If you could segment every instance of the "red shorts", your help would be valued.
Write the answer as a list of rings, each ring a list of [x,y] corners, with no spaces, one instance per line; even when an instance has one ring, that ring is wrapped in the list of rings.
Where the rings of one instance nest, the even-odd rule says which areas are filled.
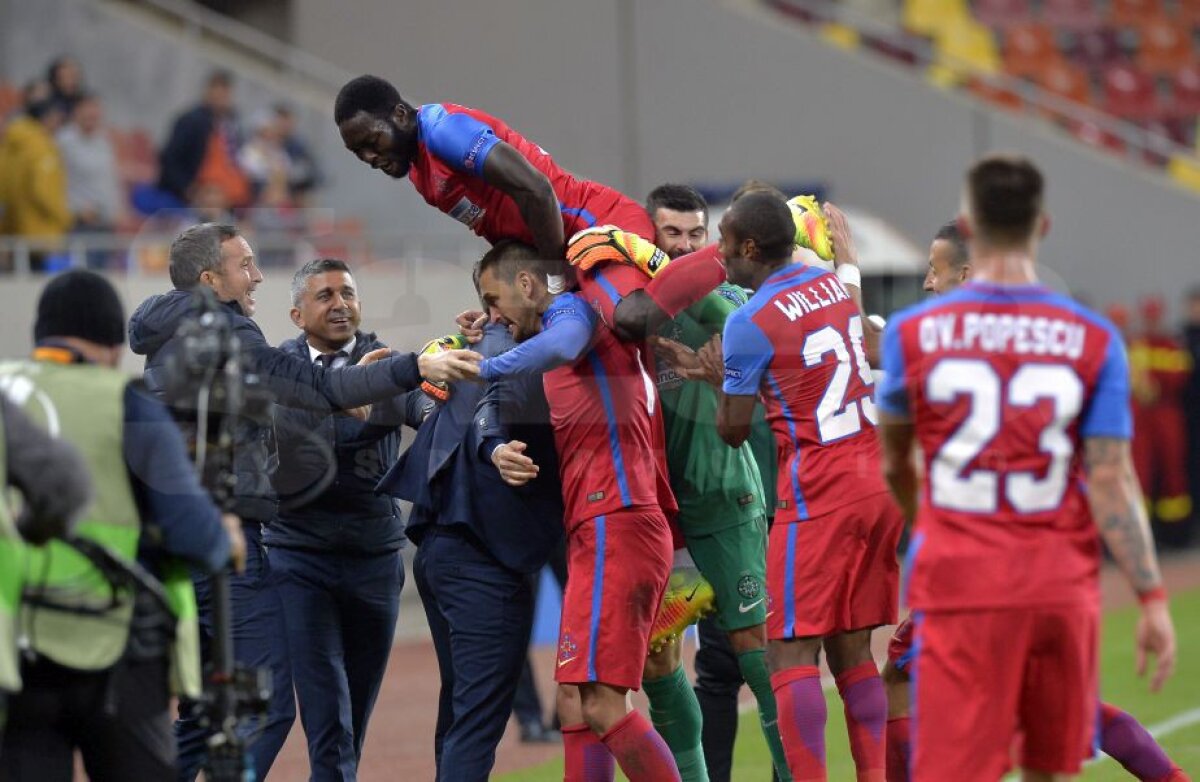
[[[916,613],[916,636],[912,675],[916,687],[912,711],[913,778],[929,782],[971,779],[999,779],[1010,766],[1010,752],[1016,731],[1025,734],[1019,764],[1025,769],[1053,774],[1078,774],[1083,760],[1082,748],[1090,746],[1095,725],[1097,697],[1098,608],[1081,605],[1069,607],[1039,607],[1002,610]]]
[[[567,535],[568,582],[564,590],[555,680],[567,684],[599,683],[636,690],[640,688],[652,624],[670,576],[673,554],[671,532],[661,510],[640,508],[615,512],[579,523]]]
[[[911,614],[898,625],[889,641],[887,649],[887,660],[897,670],[906,674],[914,654],[913,643],[914,624]]]
[[[768,607],[767,626],[768,638],[775,640],[829,635],[896,623],[899,597],[899,563],[896,552],[903,524],[902,515],[887,492],[871,496],[821,516],[804,521],[774,524],[769,534],[767,565]]]

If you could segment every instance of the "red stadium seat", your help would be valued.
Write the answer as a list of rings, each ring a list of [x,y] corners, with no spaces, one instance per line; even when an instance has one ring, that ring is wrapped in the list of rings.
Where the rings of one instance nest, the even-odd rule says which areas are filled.
[[[1193,117],[1200,114],[1200,62],[1193,61],[1177,70],[1172,76],[1171,87],[1170,113],[1179,118]]]
[[[1159,16],[1164,12],[1161,0],[1111,0],[1107,22],[1113,26],[1131,28],[1138,28],[1149,18]]]
[[[1004,38],[1003,49],[1004,68],[1009,73],[1020,76],[1033,77],[1051,63],[1061,59],[1054,31],[1045,25],[1038,23],[1027,23],[1015,26],[1007,31]]]
[[[1166,75],[1174,72],[1186,65],[1195,61],[1196,55],[1193,45],[1190,30],[1181,27],[1173,19],[1163,16],[1147,19],[1140,29],[1140,43],[1137,55],[1137,64],[1140,69],[1153,75]]]
[[[1184,147],[1190,146],[1190,133],[1187,122],[1175,119],[1159,120],[1155,119],[1140,123],[1143,128],[1151,133]],[[1166,166],[1170,158],[1169,150],[1158,148],[1147,148],[1142,155],[1147,162],[1157,166]]]
[[[1092,101],[1091,85],[1087,74],[1077,66],[1064,61],[1051,62],[1035,76],[1035,81],[1044,90],[1056,96],[1080,105],[1089,105]]]
[[[1040,20],[1053,27],[1067,30],[1087,30],[1100,26],[1101,19],[1093,0],[1044,0],[1041,7]]]
[[[1157,117],[1161,111],[1153,78],[1131,66],[1123,65],[1114,65],[1104,71],[1102,79],[1105,110],[1118,116],[1138,120],[1146,120]]]
[[[1126,56],[1117,32],[1110,28],[1097,28],[1078,32],[1071,50],[1071,58],[1080,65],[1090,70],[1101,70],[1117,64],[1126,62]]]
[[[974,7],[974,15],[978,21],[993,27],[1006,28],[1027,23],[1032,19],[1031,8],[1029,0],[976,0]]]
[[[1020,112],[1024,105],[1024,101],[1021,96],[1013,90],[991,84],[985,80],[978,77],[971,77],[967,83],[968,91],[985,101],[999,107]]]
[[[1175,18],[1183,25],[1191,25],[1195,27],[1200,27],[1200,0],[1177,0]]]
[[[1126,150],[1126,143],[1117,136],[1102,129],[1097,125],[1089,121],[1074,120],[1068,123],[1068,128],[1076,138],[1093,147],[1124,156]]]

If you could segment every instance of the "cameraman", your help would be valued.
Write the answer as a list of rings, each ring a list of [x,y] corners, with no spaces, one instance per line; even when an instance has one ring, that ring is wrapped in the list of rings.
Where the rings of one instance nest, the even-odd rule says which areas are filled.
[[[65,535],[92,496],[90,476],[77,449],[65,441],[51,436],[40,428],[18,407],[5,396],[0,386],[0,484],[18,489],[23,497],[24,509],[17,519],[12,518],[6,503],[0,502],[0,732],[5,724],[8,696],[20,689],[17,618],[24,571],[24,541],[40,546],[50,539]]]
[[[131,348],[146,357],[145,374],[148,386],[161,393],[167,356],[180,349],[175,331],[192,310],[193,291],[201,286],[211,289],[222,304],[250,366],[282,406],[325,412],[351,409],[396,396],[420,385],[422,378],[436,382],[477,376],[479,355],[470,351],[449,351],[432,355],[396,354],[367,366],[325,370],[306,358],[272,348],[252,318],[255,308],[254,292],[263,280],[250,245],[234,226],[205,223],[185,230],[171,244],[169,268],[174,290],[150,298],[141,304],[130,321]],[[276,459],[270,422],[243,420],[237,427],[234,458],[236,477],[234,509],[242,519],[248,550],[246,574],[232,583],[234,653],[237,662],[250,668],[269,668],[272,673],[274,695],[259,736],[249,747],[259,778],[265,778],[295,718],[295,708],[280,605],[262,549],[261,530],[277,511],[270,477]],[[208,732],[194,720],[181,719],[176,728],[180,754],[180,780],[192,780],[204,759]],[[207,618],[208,584],[196,583],[203,621]],[[202,621],[202,629],[210,632],[210,622]]]
[[[54,782],[73,778],[74,750],[80,749],[89,776],[96,780],[171,780],[175,775],[169,711],[171,678],[190,695],[199,693],[199,653],[186,622],[194,619],[194,599],[186,576],[172,575],[167,558],[181,558],[212,572],[232,559],[240,567],[245,551],[238,518],[222,515],[199,486],[177,428],[165,407],[135,386],[117,367],[124,347],[124,315],[116,291],[103,277],[88,271],[69,271],[49,281],[38,303],[33,361],[0,365],[0,388],[37,421],[81,450],[97,491],[79,523],[78,537],[104,546],[126,567],[138,558],[158,566],[172,615],[149,601],[120,592],[97,562],[59,540],[24,551],[26,579],[18,628],[30,652],[21,662],[22,691],[12,698],[0,762],[0,779]]]

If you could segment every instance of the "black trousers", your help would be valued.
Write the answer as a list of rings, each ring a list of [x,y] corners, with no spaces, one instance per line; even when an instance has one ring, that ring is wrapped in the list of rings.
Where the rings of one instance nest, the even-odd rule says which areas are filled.
[[[503,566],[464,528],[437,526],[424,535],[414,561],[414,577],[428,620],[442,677],[435,741],[435,754],[440,782],[486,782],[490,775],[496,750],[511,713],[514,695],[526,654],[533,613],[532,598],[528,576]]]
[[[75,749],[81,752],[88,777],[96,782],[171,782],[175,777],[175,744],[172,734],[167,659],[147,661],[125,661],[106,671],[85,673],[65,668],[45,660],[22,666],[23,690],[8,699],[8,722],[0,755],[0,782],[72,782]]]

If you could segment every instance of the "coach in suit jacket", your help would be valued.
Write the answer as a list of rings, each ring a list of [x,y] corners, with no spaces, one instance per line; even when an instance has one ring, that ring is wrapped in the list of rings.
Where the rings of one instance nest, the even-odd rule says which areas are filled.
[[[435,744],[439,780],[461,782],[487,779],[508,719],[527,648],[534,608],[530,575],[541,570],[562,535],[562,498],[548,408],[539,375],[509,379],[487,386],[465,382],[454,384],[449,399],[425,419],[412,445],[379,487],[414,504],[407,534],[418,546],[413,573],[431,628],[442,679]],[[491,462],[492,450],[512,438],[527,443],[526,453],[541,467],[538,477],[519,489],[506,485]],[[476,350],[486,356],[498,355],[514,345],[506,327],[489,323]]]

